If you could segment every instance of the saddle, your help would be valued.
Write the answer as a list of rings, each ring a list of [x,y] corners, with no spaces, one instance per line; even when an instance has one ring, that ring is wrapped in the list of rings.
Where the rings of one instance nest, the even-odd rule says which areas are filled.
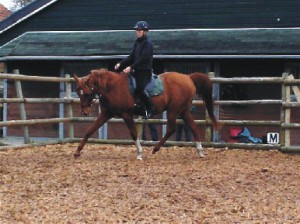
[[[161,95],[163,92],[163,85],[162,81],[160,77],[154,74],[153,73],[151,79],[149,82],[146,86],[145,89],[150,97]],[[129,85],[129,89],[131,93],[131,94],[134,98],[135,99],[134,114],[138,115],[145,116],[145,105],[139,101],[135,95],[136,83],[136,81],[134,77],[130,74],[128,76],[129,80],[128,85]]]
[[[153,73],[151,79],[149,82],[146,86],[145,90],[146,90],[150,97],[151,96],[157,96],[162,94],[163,92],[163,84],[161,79],[158,75],[154,74]],[[130,91],[133,97],[135,97],[136,81],[134,77],[130,74],[128,75],[129,81],[129,83],[128,81]]]

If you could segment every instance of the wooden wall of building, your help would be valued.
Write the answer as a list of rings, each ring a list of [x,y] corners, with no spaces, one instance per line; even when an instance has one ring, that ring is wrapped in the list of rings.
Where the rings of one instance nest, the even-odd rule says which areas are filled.
[[[126,30],[131,29],[137,20],[147,20],[153,29],[176,29],[199,28],[240,28],[293,27],[299,26],[300,22],[299,12],[300,2],[297,0],[270,0],[266,1],[256,0],[251,1],[245,0],[234,1],[220,0],[188,0],[184,1],[180,0],[154,0],[150,1],[130,0],[117,0],[113,1],[109,0],[65,0],[55,2],[0,35],[0,45],[20,35],[29,30],[39,31],[60,30],[68,31],[73,30],[79,31],[88,30]],[[14,22],[22,12],[18,12],[10,19]]]

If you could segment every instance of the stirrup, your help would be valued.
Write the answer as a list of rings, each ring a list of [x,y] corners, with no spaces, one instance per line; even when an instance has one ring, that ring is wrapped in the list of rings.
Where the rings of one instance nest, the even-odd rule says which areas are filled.
[[[145,116],[142,117],[142,118],[147,120],[148,119],[152,117],[153,116],[153,112],[151,111],[149,111],[145,110]]]

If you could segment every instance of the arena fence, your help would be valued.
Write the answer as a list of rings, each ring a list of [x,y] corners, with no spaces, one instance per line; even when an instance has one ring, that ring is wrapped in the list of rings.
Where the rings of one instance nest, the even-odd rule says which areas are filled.
[[[18,74],[1,74],[0,79],[9,80],[13,80],[15,84],[16,94],[17,98],[0,98],[0,104],[6,105],[14,103],[19,104],[20,116],[21,120],[0,121],[0,127],[18,126],[23,128],[23,133],[24,145],[15,147],[21,148],[32,145],[55,144],[65,142],[79,142],[80,138],[74,138],[74,130],[73,126],[74,122],[92,122],[97,118],[85,117],[73,117],[72,103],[79,103],[79,99],[72,97],[71,85],[74,80],[68,75],[64,78],[22,75]],[[300,95],[298,87],[300,83],[300,79],[294,79],[292,75],[285,73],[280,77],[244,77],[230,78],[214,77],[214,73],[208,73],[215,84],[233,83],[260,84],[270,83],[275,84],[281,84],[282,88],[282,98],[278,100],[225,100],[227,101],[216,100],[215,104],[220,106],[225,105],[281,105],[281,112],[280,120],[268,121],[270,120],[220,120],[224,126],[252,126],[259,125],[280,127],[280,143],[264,144],[238,143],[211,142],[213,134],[209,120],[195,120],[196,124],[206,127],[205,136],[205,140],[202,144],[206,147],[229,148],[260,149],[278,149],[285,152],[300,152],[300,146],[292,146],[290,133],[291,129],[300,129],[300,123],[291,123],[291,111],[293,108],[300,107]],[[66,88],[66,96],[63,98],[23,98],[22,83],[27,81],[48,82],[56,82],[63,83]],[[68,136],[61,139],[58,138],[50,142],[31,143],[28,128],[29,125],[56,123],[62,122],[68,126]],[[52,103],[64,104],[67,112],[65,118],[26,119],[26,109],[25,104],[39,103],[54,104]],[[133,144],[133,140],[103,139],[90,138],[89,142],[97,143],[120,144]],[[166,119],[154,119],[144,120],[137,118],[135,120],[140,132],[143,124],[148,123],[167,124]],[[189,142],[168,141],[166,145],[191,146],[195,143]],[[297,98],[297,102],[291,102],[291,88]],[[152,145],[156,142],[150,141],[141,141],[145,145]],[[198,100],[194,100],[193,105],[201,105],[202,101]],[[108,122],[123,122],[122,119],[112,119]],[[177,123],[182,124],[182,120],[178,120]],[[0,148],[8,148],[4,146]]]

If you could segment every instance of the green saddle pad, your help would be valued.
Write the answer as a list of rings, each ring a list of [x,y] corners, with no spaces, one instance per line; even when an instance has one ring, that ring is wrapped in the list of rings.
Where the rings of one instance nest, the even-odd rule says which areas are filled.
[[[162,94],[164,88],[163,83],[160,77],[156,75],[152,75],[150,82],[147,85],[145,89],[148,92],[149,96],[157,96]],[[128,75],[129,81],[129,88],[132,95],[134,95],[136,87],[136,82],[132,75]]]

